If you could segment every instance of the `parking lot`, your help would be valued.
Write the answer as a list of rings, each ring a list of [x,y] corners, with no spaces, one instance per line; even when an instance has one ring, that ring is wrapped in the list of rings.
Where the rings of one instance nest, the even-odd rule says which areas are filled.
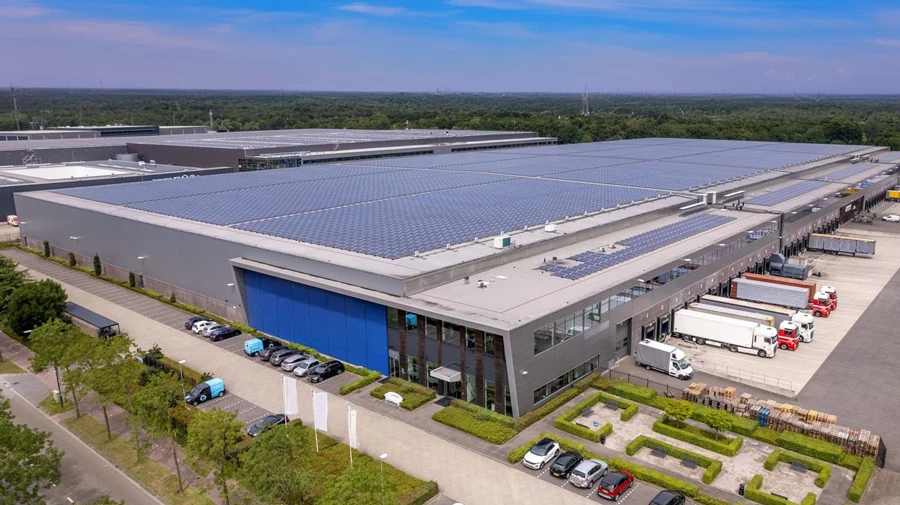
[[[248,427],[271,413],[264,409],[238,396],[227,391],[226,386],[226,394],[222,397],[218,398],[214,398],[198,405],[199,409],[206,411],[216,408],[229,412],[233,412],[237,415],[237,419]]]

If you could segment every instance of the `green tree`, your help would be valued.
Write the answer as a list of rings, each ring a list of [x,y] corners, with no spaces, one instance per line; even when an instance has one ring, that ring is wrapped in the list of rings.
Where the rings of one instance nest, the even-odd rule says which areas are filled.
[[[219,409],[214,409],[207,411],[200,411],[192,420],[188,427],[187,442],[184,448],[189,465],[200,475],[213,474],[215,484],[220,486],[226,505],[230,505],[230,500],[228,492],[228,479],[233,477],[235,473],[237,456],[235,445],[243,439],[243,424],[237,420],[235,413],[223,411]],[[284,470],[280,467],[278,471]]]
[[[723,410],[715,410],[706,414],[704,420],[706,425],[708,426],[716,432],[716,439],[718,439],[718,433],[730,430],[732,426],[732,414],[729,413]]]
[[[384,476],[378,463],[367,457],[359,457],[354,460],[354,466],[347,470],[337,478],[333,480],[331,484],[317,501],[315,505],[341,505],[351,503],[355,505],[380,505],[384,503],[396,503],[396,497],[395,487],[383,481]]]
[[[102,272],[102,264],[98,253],[94,253],[96,254],[93,257],[93,269],[94,273],[96,276],[100,276]]]
[[[51,252],[50,245],[49,241],[45,240],[43,242],[43,249],[44,255],[45,257],[49,257]]]
[[[668,416],[676,420],[679,426],[683,426],[685,420],[689,419],[692,415],[694,411],[694,404],[685,400],[669,400],[665,407],[665,411]]]
[[[68,255],[68,261],[70,266],[74,267],[77,263],[75,255],[73,252],[69,252]]]
[[[309,462],[309,455],[315,450],[310,438],[312,433],[297,422],[269,430],[258,436],[241,457],[241,465],[237,480],[262,500],[267,502],[306,505],[317,503],[316,497],[320,484]],[[282,461],[286,463],[276,471],[272,471],[272,461]],[[352,500],[344,503],[357,503]]]
[[[108,416],[107,407],[116,401],[120,401],[124,404],[129,401],[133,391],[137,388],[143,368],[136,359],[132,351],[133,342],[125,333],[103,340],[90,339],[94,344],[92,349],[84,350],[91,352],[90,361],[83,379],[86,386],[96,392],[102,409],[107,430],[108,440],[111,439],[111,429]]]
[[[25,283],[13,291],[8,302],[8,322],[13,331],[22,334],[28,330],[32,330],[51,320],[60,316],[66,305],[67,296],[60,284],[48,279],[43,281]]]
[[[136,285],[136,277],[134,273],[135,272],[129,272],[128,277],[128,282],[130,287],[134,288]]]
[[[9,400],[0,397],[0,505],[44,505],[45,503],[40,494],[42,490],[59,483],[61,478],[60,465],[63,454],[54,447],[49,434],[32,429],[25,425],[13,423],[14,417],[10,411]]]
[[[62,378],[79,381],[80,377],[73,375],[67,377],[65,372],[75,364],[91,344],[86,340],[93,340],[74,326],[57,319],[55,319],[36,328],[30,335],[30,342],[34,355],[31,361],[34,372],[39,373],[50,367],[63,370]],[[72,393],[76,408],[76,415],[80,416],[77,391],[66,381],[66,385]]]
[[[179,483],[179,491],[183,491],[183,486],[177,449],[175,424],[172,415],[172,409],[184,402],[182,385],[172,374],[164,373],[155,373],[150,375],[147,383],[134,394],[132,399],[133,415],[142,427],[153,436],[161,438],[170,438],[173,460],[175,465]]]
[[[14,291],[25,284],[27,279],[25,272],[17,269],[18,265],[12,260],[4,256],[0,256],[0,313],[6,314],[8,308],[8,304],[11,296]]]

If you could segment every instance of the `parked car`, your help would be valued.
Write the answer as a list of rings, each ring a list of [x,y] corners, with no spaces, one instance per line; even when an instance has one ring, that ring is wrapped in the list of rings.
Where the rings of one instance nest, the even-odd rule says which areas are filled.
[[[213,341],[219,341],[227,339],[242,334],[241,330],[228,326],[226,326],[211,333],[210,338]]]
[[[221,328],[223,328],[226,326],[223,324],[217,323],[212,325],[204,327],[199,333],[205,337],[210,337],[213,332]]]
[[[284,360],[292,356],[299,355],[303,355],[300,351],[292,349],[285,349],[287,350],[280,351],[274,354],[270,358],[270,363],[274,366],[281,366]]]
[[[607,474],[608,470],[608,465],[603,461],[596,459],[590,459],[583,461],[573,469],[569,477],[568,481],[577,487],[589,489],[593,487],[600,478]]]
[[[580,453],[572,451],[567,451],[558,457],[550,467],[550,473],[555,477],[563,478],[567,479],[576,466],[582,462],[584,458]]]
[[[303,377],[307,376],[310,372],[314,371],[321,363],[318,359],[314,358],[309,358],[296,364],[295,368],[293,370],[294,375],[299,377]]]
[[[529,468],[537,470],[542,469],[546,464],[554,459],[560,453],[560,447],[557,442],[549,438],[544,438],[535,444],[526,454],[523,459],[523,465]]]
[[[651,500],[650,505],[683,505],[686,503],[686,499],[684,495],[676,491],[668,490],[661,491]]]
[[[191,330],[193,326],[196,322],[202,321],[205,320],[201,317],[197,316],[194,316],[187,319],[184,324],[184,329],[187,330]]]
[[[250,437],[254,437],[266,431],[275,426],[286,424],[287,420],[286,416],[283,414],[273,414],[267,416],[253,424],[248,430],[247,433]]]
[[[316,383],[321,382],[344,372],[344,364],[336,360],[333,360],[320,365],[315,368],[313,372],[309,373],[307,377],[309,382]]]
[[[597,489],[598,496],[617,501],[622,494],[633,486],[634,477],[630,472],[623,470],[618,470],[610,472],[600,480]]]
[[[244,341],[244,352],[249,356],[257,357],[264,351],[269,348],[280,345],[277,341],[266,338],[254,338]]]
[[[265,361],[269,361],[272,355],[278,353],[276,352],[282,351],[288,349],[285,345],[273,345],[260,352],[258,356],[260,360]]]
[[[310,357],[306,355],[301,353],[289,356],[282,361],[280,365],[283,371],[291,372],[302,362]]]
[[[886,215],[882,217],[883,221],[900,223],[900,215]]]
[[[200,320],[202,321],[195,322],[192,327],[191,331],[196,334],[201,334],[202,330],[210,326],[217,324],[213,321],[207,320]]]
[[[184,397],[186,403],[194,405],[204,402],[212,398],[223,396],[226,392],[224,382],[222,379],[214,378],[198,384]]]

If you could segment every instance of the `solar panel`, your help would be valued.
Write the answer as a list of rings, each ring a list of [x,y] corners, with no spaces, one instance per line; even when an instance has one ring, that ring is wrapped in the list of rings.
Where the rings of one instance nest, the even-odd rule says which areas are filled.
[[[821,179],[835,181],[841,181],[847,178],[872,169],[878,167],[878,165],[874,163],[865,162],[855,164],[818,176]]]
[[[626,246],[626,249],[620,249],[607,253],[588,251],[577,254],[567,259],[580,262],[576,266],[543,265],[539,268],[551,272],[553,276],[574,280],[593,274],[616,265],[691,237],[727,223],[736,219],[736,217],[707,214],[684,219],[676,223],[662,227],[621,240],[616,243]]]
[[[773,206],[783,202],[797,197],[828,185],[828,182],[816,181],[803,181],[788,186],[762,195],[751,198],[746,201],[747,204],[762,206]]]

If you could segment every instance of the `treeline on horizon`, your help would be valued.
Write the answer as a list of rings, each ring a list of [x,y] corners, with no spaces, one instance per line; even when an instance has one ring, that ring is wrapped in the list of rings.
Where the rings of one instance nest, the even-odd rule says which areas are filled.
[[[540,135],[558,137],[561,143],[569,143],[649,137],[670,137],[795,142],[885,145],[900,151],[900,96],[657,95],[595,94],[590,97],[590,115],[583,116],[581,94],[508,93],[504,94],[472,94],[195,91],[161,90],[114,90],[16,89],[20,129],[28,129],[32,120],[40,127],[121,124],[209,125],[209,113],[212,109],[216,128],[234,131],[303,128],[399,129],[418,128],[535,131]],[[10,89],[0,95],[0,130],[17,130]]]

